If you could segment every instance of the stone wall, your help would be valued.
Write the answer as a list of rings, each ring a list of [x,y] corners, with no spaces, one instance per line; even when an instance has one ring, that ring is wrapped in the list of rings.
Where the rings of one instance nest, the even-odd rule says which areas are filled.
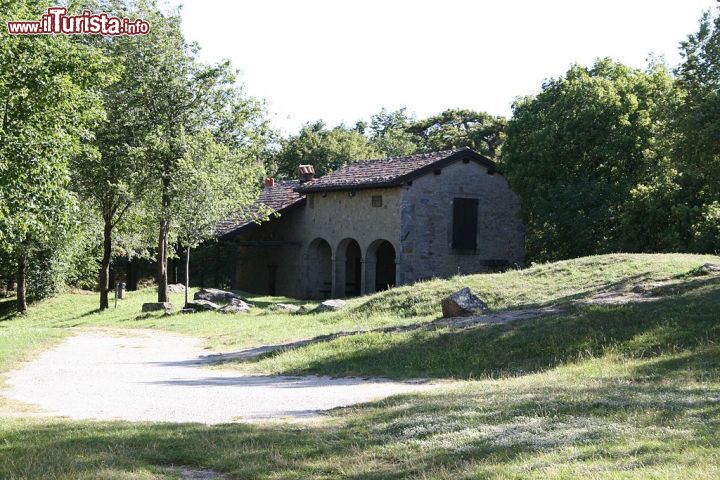
[[[439,173],[431,172],[403,187],[308,194],[306,204],[240,237],[241,244],[235,287],[255,293],[273,293],[299,298],[334,298],[372,292],[392,284],[405,284],[428,278],[490,271],[524,264],[524,230],[520,218],[519,201],[501,174],[489,174],[486,167],[472,161],[465,163],[458,161],[441,169]],[[477,249],[471,252],[452,250],[453,199],[458,197],[478,199]]]
[[[353,193],[347,191],[309,194],[305,206],[287,213],[250,233],[242,235],[239,240],[246,242],[276,242],[276,246],[241,246],[241,258],[237,270],[236,287],[256,293],[268,293],[271,279],[271,268],[276,268],[275,275],[276,293],[301,298],[341,297],[352,291],[356,282],[356,269],[361,270],[359,291],[367,293],[375,291],[375,268],[374,261],[376,249],[385,241],[391,244],[396,256],[399,251],[400,215],[400,189],[361,189]],[[345,258],[348,251],[354,256],[358,250],[361,255],[359,264],[352,258]],[[378,197],[382,197],[382,205],[378,205]],[[377,202],[373,207],[373,196]]]
[[[510,189],[504,177],[498,173],[488,174],[487,167],[472,161],[465,163],[461,161],[444,167],[438,173],[432,172],[414,180],[411,185],[402,188],[401,211],[402,219],[400,281],[405,284],[428,278],[493,271],[504,266],[522,266],[524,262],[524,228],[521,220],[519,199]],[[471,252],[452,250],[453,198],[473,198],[478,200],[477,250]]]

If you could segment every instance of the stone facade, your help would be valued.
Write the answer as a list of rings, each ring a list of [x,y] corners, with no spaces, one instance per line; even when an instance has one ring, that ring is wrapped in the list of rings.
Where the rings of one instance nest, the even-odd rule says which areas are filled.
[[[403,284],[431,278],[490,271],[524,265],[524,228],[520,218],[520,206],[518,197],[511,191],[504,177],[498,173],[489,174],[487,167],[471,162],[467,163],[457,162],[414,180],[412,186],[403,188],[401,204],[401,277]],[[453,202],[455,198],[478,199],[478,215],[476,239],[477,247],[472,251],[452,249]]]
[[[458,156],[457,159],[419,173],[410,179],[404,178],[395,185],[358,185],[313,191],[313,187],[281,183],[269,188],[286,188],[305,193],[301,201],[294,199],[291,207],[283,206],[280,216],[259,224],[245,225],[224,235],[223,240],[234,242],[239,250],[234,287],[246,291],[315,299],[354,296],[434,277],[483,272],[524,265],[524,233],[517,199],[502,176],[492,166]],[[456,198],[475,199],[477,208],[475,248],[470,250],[453,248],[454,202]]]

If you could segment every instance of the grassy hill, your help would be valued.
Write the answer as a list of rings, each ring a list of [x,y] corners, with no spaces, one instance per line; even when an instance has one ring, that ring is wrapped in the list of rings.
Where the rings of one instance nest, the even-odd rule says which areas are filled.
[[[79,327],[160,328],[204,337],[212,348],[234,349],[346,330],[365,330],[388,325],[429,322],[439,316],[439,298],[462,286],[471,286],[496,311],[558,305],[564,313],[538,319],[466,329],[442,329],[397,333],[364,333],[294,349],[285,349],[255,361],[232,364],[233,368],[263,372],[384,375],[402,378],[426,377],[463,380],[429,393],[393,397],[382,401],[333,411],[325,421],[306,425],[283,423],[220,426],[83,422],[37,418],[5,418],[0,424],[0,478],[175,478],[163,468],[170,463],[210,468],[241,478],[668,478],[720,478],[720,274],[703,274],[697,267],[708,262],[720,263],[719,257],[687,255],[606,255],[554,263],[496,275],[477,275],[430,281],[352,300],[344,312],[282,316],[268,309],[274,298],[253,298],[258,307],[248,317],[230,318],[213,313],[168,316],[138,314],[140,303],[152,299],[152,291],[133,292],[117,311],[97,313],[94,295],[68,294],[35,306],[26,318],[7,313],[0,316],[0,372]],[[589,301],[606,293],[653,300],[601,305]],[[631,294],[639,288],[646,296]]]
[[[265,358],[237,365],[247,370],[280,373],[315,373],[335,375],[378,375],[394,377],[496,378],[537,372],[580,359],[612,355],[630,358],[648,358],[698,349],[716,352],[715,346],[720,340],[720,275],[704,275],[697,269],[698,261],[708,261],[712,258],[674,255],[612,255],[566,261],[498,275],[479,275],[432,281],[379,294],[355,306],[355,312],[379,314],[396,311],[402,316],[417,314],[424,319],[439,315],[439,298],[468,284],[496,309],[522,309],[535,306],[554,305],[562,307],[563,313],[551,317],[462,330],[444,329],[403,333],[368,333],[275,353]],[[610,304],[595,304],[590,299],[610,293],[626,294]],[[632,295],[639,287],[646,295]]]

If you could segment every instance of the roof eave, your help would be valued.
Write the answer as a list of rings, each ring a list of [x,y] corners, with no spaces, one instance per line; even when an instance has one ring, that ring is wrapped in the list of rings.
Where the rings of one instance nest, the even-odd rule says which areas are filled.
[[[299,193],[315,193],[337,191],[348,191],[366,189],[373,189],[401,187],[404,183],[400,181],[395,180],[387,182],[367,183],[358,184],[354,185],[350,184],[340,185],[332,185],[312,187],[304,187],[296,188],[295,191]]]
[[[217,237],[220,240],[231,240],[236,236],[259,227],[264,221],[251,221],[244,224]],[[274,214],[281,214],[286,213],[302,206],[306,204],[306,198],[302,197],[294,202],[272,212],[269,217],[265,222],[271,221],[277,218]]]
[[[497,164],[489,158],[476,152],[468,147],[464,147],[449,155],[418,169],[385,182],[367,183],[352,185],[347,184],[343,185],[336,185],[299,187],[294,190],[299,193],[309,193],[358,190],[363,189],[399,187],[412,180],[453,162],[465,159],[469,159],[487,167],[490,174],[497,172]]]

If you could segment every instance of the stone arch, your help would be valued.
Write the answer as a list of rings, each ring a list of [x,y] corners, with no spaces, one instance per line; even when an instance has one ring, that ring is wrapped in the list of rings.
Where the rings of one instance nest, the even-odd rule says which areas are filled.
[[[388,289],[396,285],[397,271],[397,257],[396,250],[391,242],[383,239],[378,239],[371,243],[367,251],[365,263],[365,293],[371,293]]]
[[[346,238],[339,243],[335,251],[335,277],[336,281],[335,294],[336,297],[343,297],[358,296],[362,294],[361,286],[362,282],[362,250],[357,240],[350,238]]]
[[[311,299],[323,299],[330,298],[332,293],[332,249],[328,241],[318,237],[309,244],[306,256],[306,261],[307,297]]]

